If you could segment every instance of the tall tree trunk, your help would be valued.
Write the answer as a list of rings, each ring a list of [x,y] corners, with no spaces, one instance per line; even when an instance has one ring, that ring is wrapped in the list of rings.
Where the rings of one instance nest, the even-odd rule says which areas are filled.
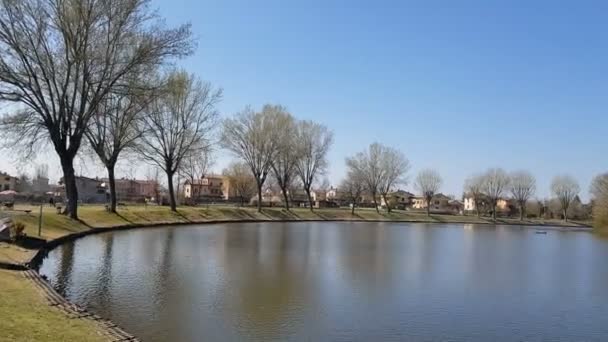
[[[170,205],[171,211],[176,212],[177,210],[174,187],[173,182],[173,178],[174,174],[170,172],[167,172],[168,182],[169,197],[170,201]]]
[[[493,202],[493,206],[492,217],[494,221],[496,221],[497,213],[497,203],[495,202]]]
[[[257,211],[260,212],[262,211],[262,189],[263,185],[261,182],[257,181],[258,195]]]
[[[116,213],[117,201],[116,187],[115,180],[115,163],[114,163],[109,162],[106,166],[108,173],[109,184],[110,192],[110,205],[109,209],[111,213]]]
[[[376,210],[376,211],[379,215],[380,212],[378,207],[377,198],[376,200],[377,194],[375,192],[371,195],[373,196],[373,200],[374,206]]]
[[[351,207],[352,205],[351,210],[351,215],[354,215],[355,213],[355,211],[356,201],[353,201]]]
[[[389,202],[387,196],[383,194],[382,196],[384,200],[387,210],[388,214],[389,212],[390,214],[392,209]]]
[[[564,222],[568,222],[567,209],[568,208],[564,208],[563,211],[564,218]]]
[[[311,213],[314,209],[314,205],[311,194],[310,189],[311,188],[305,188],[305,189],[308,199],[310,209]]]
[[[75,173],[73,165],[73,158],[67,157],[61,157],[61,164],[64,177],[64,183],[66,199],[66,212],[71,219],[78,220],[78,215],[77,211],[78,205],[78,192],[77,188],[76,183]]]
[[[520,221],[523,221],[524,218],[525,204],[520,203]]]
[[[430,217],[430,209],[431,205],[430,204],[431,200],[429,199],[426,200],[427,204],[427,208],[426,206],[427,212],[427,217]]]
[[[289,211],[290,209],[289,202],[289,198],[286,189],[282,189],[282,193],[284,198],[284,205],[286,210]]]
[[[480,216],[480,211],[479,204],[476,200],[475,203],[476,214],[479,219]]]

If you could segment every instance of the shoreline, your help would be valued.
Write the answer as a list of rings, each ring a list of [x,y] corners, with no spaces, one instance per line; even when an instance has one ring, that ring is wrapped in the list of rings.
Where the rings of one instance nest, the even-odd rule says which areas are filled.
[[[303,223],[309,222],[314,223],[322,222],[369,223],[408,223],[438,225],[445,224],[455,224],[485,226],[489,226],[493,227],[504,226],[511,228],[519,226],[525,229],[534,229],[534,227],[542,227],[542,230],[559,231],[586,232],[593,232],[593,228],[589,226],[561,226],[553,224],[542,223],[522,222],[515,223],[507,222],[500,222],[474,223],[456,220],[447,222],[429,221],[403,220],[380,220],[358,219],[283,219],[279,220],[273,219],[250,219],[232,220],[229,219],[225,220],[214,220],[187,222],[181,222],[169,223],[163,222],[148,224],[131,224],[101,228],[95,227],[81,232],[69,234],[46,242],[42,247],[37,250],[33,258],[23,264],[13,264],[12,267],[16,267],[16,270],[26,270],[33,269],[37,271],[41,263],[48,253],[59,246],[66,243],[75,241],[86,236],[112,232],[138,229],[159,228],[175,226],[204,225],[202,226],[233,223],[241,224],[246,223]],[[1,269],[3,263],[0,263]]]
[[[319,209],[314,213],[314,217],[301,217],[297,215],[311,215],[309,209],[285,213],[281,210],[273,209],[260,213],[254,212],[250,209],[208,209],[198,209],[210,211],[215,210],[220,212],[220,218],[196,220],[189,219],[183,214],[188,214],[187,210],[177,213],[172,213],[169,218],[184,220],[180,221],[160,220],[135,223],[120,214],[126,215],[128,211],[115,214],[130,224],[112,224],[111,220],[101,222],[109,223],[110,227],[93,226],[83,221],[78,222],[69,220],[62,223],[71,227],[63,227],[63,231],[73,232],[47,240],[38,249],[30,249],[36,253],[27,262],[17,263],[7,263],[0,260],[0,268],[12,273],[23,275],[23,281],[31,283],[37,290],[37,295],[46,301],[49,308],[55,308],[59,309],[60,314],[70,319],[76,319],[90,323],[96,331],[104,336],[114,338],[121,337],[128,341],[137,341],[137,337],[131,335],[116,324],[70,302],[54,290],[48,281],[41,276],[38,272],[40,265],[49,252],[63,244],[75,241],[86,236],[127,230],[170,227],[175,226],[205,226],[223,224],[274,223],[290,222],[297,223],[317,222],[372,223],[395,223],[422,224],[433,226],[440,224],[472,225],[493,228],[504,226],[510,229],[519,229],[584,232],[594,232],[591,226],[574,223],[561,224],[557,222],[505,221],[495,222],[474,216],[433,215],[429,217],[418,214],[404,213],[395,213],[392,217],[384,214],[379,218],[363,217],[369,215],[379,216],[374,212],[359,212],[352,216],[349,211],[342,211]],[[348,217],[322,217],[332,215],[348,214]],[[149,220],[153,213],[149,211],[145,217]],[[103,213],[101,217],[107,219],[111,214]],[[288,214],[292,215],[291,219],[284,216]],[[83,228],[79,231],[69,230],[79,228]],[[135,215],[138,209],[130,213]]]
[[[518,226],[527,229],[534,229],[534,227],[542,227],[542,230],[584,232],[593,232],[593,227],[584,224],[570,225],[562,225],[555,223],[522,221],[524,222],[514,221],[509,222],[501,221],[494,222],[483,218],[473,217],[479,220],[475,222],[457,219],[448,221],[433,220],[437,215],[429,217],[424,216],[424,220],[416,219],[369,219],[357,218],[325,219],[321,218],[313,219],[302,218],[292,219],[226,219],[191,221],[135,223],[105,227],[91,227],[86,230],[68,234],[46,241],[40,248],[32,249],[36,253],[28,261],[21,263],[13,263],[0,261],[0,269],[17,271],[36,270],[46,255],[55,248],[65,243],[72,242],[83,237],[108,232],[137,229],[158,228],[174,226],[201,225],[206,225],[236,223],[272,223],[291,222],[296,223],[317,222],[342,222],[363,223],[367,222],[376,223],[410,223],[436,225],[447,224],[455,224],[485,226],[496,227],[501,226],[514,227]],[[450,215],[455,218],[460,216]]]

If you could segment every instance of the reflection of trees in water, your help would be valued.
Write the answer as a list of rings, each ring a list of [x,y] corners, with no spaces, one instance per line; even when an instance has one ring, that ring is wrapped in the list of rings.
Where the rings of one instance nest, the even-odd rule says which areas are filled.
[[[64,244],[60,247],[60,253],[61,255],[59,264],[57,270],[55,289],[63,296],[67,295],[66,294],[66,289],[68,289],[73,269],[74,257],[74,242]]]
[[[225,292],[228,310],[233,309],[227,313],[238,316],[234,318],[241,323],[247,336],[254,336],[264,340],[284,337],[286,332],[283,325],[289,323],[289,316],[300,316],[309,301],[309,285],[307,275],[309,231],[303,234],[293,231],[286,225],[273,225],[268,229],[229,229],[225,241],[227,245],[225,257],[226,267],[225,272],[239,272],[231,275],[231,279],[237,278],[233,284],[235,291]],[[290,326],[295,329],[300,327]]]
[[[112,293],[111,289],[112,275],[113,250],[115,235],[111,233],[109,234],[102,234],[97,237],[102,244],[102,254],[98,264],[99,270],[94,274],[95,293],[92,295],[88,295],[81,299],[84,301],[81,305],[95,308],[95,310],[111,317],[111,310],[113,306],[111,301]]]

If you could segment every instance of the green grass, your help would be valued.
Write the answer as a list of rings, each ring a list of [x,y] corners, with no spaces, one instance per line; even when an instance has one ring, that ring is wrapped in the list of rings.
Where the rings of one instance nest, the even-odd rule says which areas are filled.
[[[106,341],[92,322],[73,319],[68,318],[65,314],[47,304],[45,300],[32,283],[27,280],[18,272],[0,270],[0,341]]]

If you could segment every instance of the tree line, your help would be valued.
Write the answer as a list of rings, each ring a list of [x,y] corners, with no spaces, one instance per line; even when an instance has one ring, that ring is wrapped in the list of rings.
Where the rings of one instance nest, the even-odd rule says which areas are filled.
[[[129,152],[165,171],[171,209],[176,211],[174,176],[179,173],[192,180],[200,179],[207,171],[213,146],[219,145],[240,159],[224,171],[243,202],[257,193],[257,208],[261,211],[263,191],[269,180],[280,189],[286,210],[290,210],[290,196],[300,188],[306,195],[309,207],[313,209],[313,187],[326,172],[329,165],[327,155],[333,141],[333,132],[324,125],[308,120],[297,120],[284,106],[269,104],[258,110],[248,107],[230,118],[220,121],[217,106],[222,99],[222,91],[192,74],[174,67],[173,62],[193,54],[196,44],[189,23],[168,28],[151,6],[150,0],[0,0],[0,100],[12,104],[12,112],[1,117],[0,126],[6,145],[26,159],[35,154],[43,144],[50,143],[59,158],[66,195],[66,212],[71,218],[78,219],[78,193],[73,159],[84,150],[94,153],[107,170],[110,190],[110,211],[116,212],[115,168],[118,161]],[[363,194],[369,194],[377,211],[380,198],[391,212],[390,193],[399,185],[406,184],[410,163],[400,150],[374,142],[366,149],[346,159],[347,173],[339,187],[352,203],[353,213]],[[517,203],[523,220],[526,204],[536,191],[536,179],[527,171],[508,173],[498,167],[468,178],[464,188],[476,204],[483,199],[489,201],[495,219],[498,200],[508,192]],[[568,219],[568,209],[580,191],[580,185],[570,176],[559,176],[552,181],[551,190],[559,201],[564,218]],[[436,170],[421,170],[413,182],[425,201],[430,216],[430,202],[441,186],[443,180]],[[592,192],[597,209],[596,217],[606,217],[606,174],[594,180]]]
[[[176,119],[159,131],[152,131],[153,120],[161,120],[164,115],[179,116],[169,111],[177,110],[186,117],[192,108],[192,101],[209,112],[208,105],[190,100],[194,95],[182,89],[176,91],[172,86],[196,88],[201,86],[182,73],[169,71],[170,62],[192,54],[195,44],[189,24],[167,29],[160,17],[151,9],[149,0],[29,0],[17,1],[1,0],[0,5],[0,100],[12,104],[13,112],[2,117],[0,124],[5,141],[25,159],[33,155],[42,145],[50,142],[60,161],[66,195],[66,212],[72,219],[78,219],[78,191],[76,187],[74,159],[87,143],[99,156],[113,179],[113,170],[120,153],[129,147],[135,138],[142,137],[148,142],[148,151],[165,152],[168,158],[161,164],[168,171],[173,171],[175,159],[179,161],[184,157],[178,150],[188,143],[198,143],[200,139],[191,130],[200,128],[198,124]],[[206,102],[213,103],[211,93]],[[142,112],[155,115],[138,116]],[[210,113],[196,115],[212,117]],[[115,211],[115,200],[111,208]]]

